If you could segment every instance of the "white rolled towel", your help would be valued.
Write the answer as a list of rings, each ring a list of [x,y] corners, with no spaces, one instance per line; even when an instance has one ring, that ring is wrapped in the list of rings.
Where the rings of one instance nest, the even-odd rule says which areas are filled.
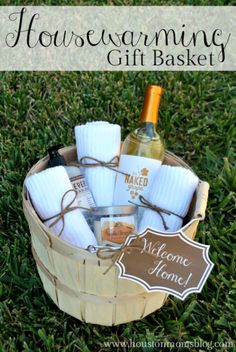
[[[155,211],[146,208],[142,213],[141,219],[139,225],[139,232],[144,231],[146,227],[151,227],[151,228],[166,232],[173,232],[178,230],[182,227],[183,219],[187,213],[194,193],[197,187],[199,180],[197,176],[190,170],[182,167],[177,167],[165,165],[162,165],[159,169],[156,177],[152,184],[149,194],[147,198],[149,202],[161,208],[179,215],[180,216],[172,215],[174,214],[169,215],[161,213],[168,228],[166,231],[161,216]]]
[[[60,233],[63,227],[63,221],[60,219],[56,224],[51,227],[48,227],[58,218],[54,216],[61,214],[61,202],[64,194],[68,191],[73,189],[67,173],[63,166],[57,166],[29,176],[25,181],[25,185],[30,195],[31,200],[36,211],[43,222],[51,231],[55,235],[72,244],[81,248],[86,248],[90,245],[96,245],[97,242],[93,233],[87,223],[79,208],[64,214],[64,228],[61,234]],[[79,206],[73,190],[65,195],[63,205],[64,208],[73,201],[71,207]]]
[[[120,154],[121,133],[121,129],[119,125],[101,121],[91,122],[81,125],[75,127],[75,134],[78,160],[85,157],[91,157],[104,162],[108,162]],[[112,205],[116,176],[116,172],[108,168],[100,166],[93,167],[87,167],[81,168],[84,174],[89,188],[92,194],[96,204],[96,206],[110,206]],[[91,164],[95,161],[86,158],[84,162]]]

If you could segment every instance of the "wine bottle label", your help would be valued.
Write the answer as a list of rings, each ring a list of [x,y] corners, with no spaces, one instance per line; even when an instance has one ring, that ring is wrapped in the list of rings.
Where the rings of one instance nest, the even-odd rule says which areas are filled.
[[[117,172],[117,176],[114,194],[114,198],[113,205],[122,205],[129,204],[129,201],[138,201],[139,194],[140,195],[147,197],[151,185],[158,171],[158,168],[162,165],[160,160],[137,156],[131,155],[121,155],[120,160],[119,166],[119,170],[128,174],[124,175]]]
[[[89,209],[95,207],[95,203],[93,199],[92,195],[89,190],[85,179],[84,175],[80,174],[72,177],[70,177],[70,180],[73,186],[73,187],[77,192],[77,199],[80,207],[89,208]],[[82,212],[86,210],[81,209]]]

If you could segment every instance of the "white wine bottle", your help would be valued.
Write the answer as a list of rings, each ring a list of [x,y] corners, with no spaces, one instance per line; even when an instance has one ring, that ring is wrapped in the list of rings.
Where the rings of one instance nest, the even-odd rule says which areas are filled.
[[[129,201],[137,201],[140,195],[147,197],[150,187],[161,164],[164,158],[164,147],[162,139],[155,129],[158,121],[158,114],[161,96],[163,91],[161,87],[152,85],[147,87],[144,102],[140,119],[141,124],[139,128],[129,134],[124,141],[122,146],[119,166],[119,170],[126,174],[117,173],[117,177],[116,182],[113,203],[115,205],[124,205],[129,204]]]

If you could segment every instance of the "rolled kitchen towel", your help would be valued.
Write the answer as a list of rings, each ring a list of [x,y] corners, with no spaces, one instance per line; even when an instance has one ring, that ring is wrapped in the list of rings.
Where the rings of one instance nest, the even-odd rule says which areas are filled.
[[[90,245],[96,245],[97,242],[93,233],[87,223],[80,209],[74,209],[73,211],[65,212],[64,217],[64,227],[62,218],[60,218],[61,210],[62,212],[61,205],[64,209],[71,203],[70,207],[78,207],[78,202],[75,196],[75,191],[74,191],[66,171],[63,166],[57,166],[29,176],[25,181],[25,185],[30,195],[31,200],[34,207],[39,216],[46,226],[57,236],[61,236],[62,239],[72,244],[81,248],[86,248]],[[58,217],[59,219],[51,228],[49,224],[53,224]],[[63,205],[62,203],[62,197],[64,196]]]
[[[199,180],[197,176],[190,170],[182,167],[178,167],[163,165],[159,168],[155,181],[152,184],[149,194],[147,198],[150,203],[158,207],[174,213],[175,214],[168,215],[162,212],[160,214],[153,210],[145,208],[142,213],[141,220],[139,226],[139,232],[143,232],[147,226],[162,231],[173,232],[178,230],[182,227],[183,219],[187,213],[194,193],[197,187]],[[168,229],[165,229],[164,222],[166,223]],[[163,216],[164,221],[162,219]]]
[[[82,157],[85,164],[96,164],[97,162],[89,158],[94,158],[103,162],[110,162],[113,158],[118,157],[120,153],[121,133],[121,129],[119,125],[101,121],[96,122],[91,122],[81,125],[75,127],[75,132],[77,151],[77,156],[80,163]],[[103,166],[93,166],[91,167],[82,167],[88,186],[92,194],[96,204],[96,206],[108,206],[112,205],[114,188],[116,177],[116,173],[115,171]],[[117,166],[112,168],[117,169]]]

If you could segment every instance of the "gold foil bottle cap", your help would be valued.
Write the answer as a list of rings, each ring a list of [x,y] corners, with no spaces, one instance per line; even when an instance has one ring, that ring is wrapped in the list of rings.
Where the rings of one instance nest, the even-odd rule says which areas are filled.
[[[141,122],[148,122],[157,123],[158,119],[158,114],[161,97],[163,91],[162,87],[153,85],[151,85],[146,87],[146,91],[143,105],[142,112],[140,118]]]

